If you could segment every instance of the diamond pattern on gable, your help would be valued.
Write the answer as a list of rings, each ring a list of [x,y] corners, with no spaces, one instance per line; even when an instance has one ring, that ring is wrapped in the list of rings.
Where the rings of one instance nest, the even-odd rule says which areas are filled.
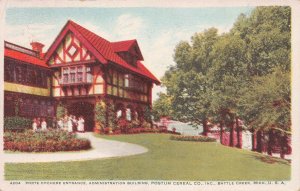
[[[80,61],[85,61],[89,60],[94,59],[89,50],[77,39],[73,33],[69,32],[65,35],[64,40],[60,41],[62,42],[57,46],[57,48],[52,56],[53,59],[50,61],[49,59],[49,64],[62,64],[75,62]]]
[[[68,52],[72,57],[74,55],[77,50],[78,49],[74,47],[76,46],[71,45],[73,46],[70,46],[69,50],[68,48]]]

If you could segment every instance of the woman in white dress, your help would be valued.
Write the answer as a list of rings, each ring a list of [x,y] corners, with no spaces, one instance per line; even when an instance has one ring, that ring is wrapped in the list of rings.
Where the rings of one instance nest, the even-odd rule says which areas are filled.
[[[57,123],[58,123],[58,129],[63,129],[63,120],[64,119],[60,118]]]
[[[36,118],[34,118],[33,121],[32,125],[33,131],[37,131],[37,125]]]
[[[47,129],[47,124],[45,120],[46,119],[42,119],[41,128],[42,131],[46,131]]]
[[[68,129],[68,123],[69,119],[68,121],[69,118],[66,114],[63,119],[63,130],[67,131]]]
[[[67,122],[67,126],[68,130],[67,128],[68,132],[73,132],[73,126],[72,119],[73,118],[69,117]]]
[[[84,132],[84,122],[85,122],[82,116],[80,116],[78,122],[78,131],[80,132]]]

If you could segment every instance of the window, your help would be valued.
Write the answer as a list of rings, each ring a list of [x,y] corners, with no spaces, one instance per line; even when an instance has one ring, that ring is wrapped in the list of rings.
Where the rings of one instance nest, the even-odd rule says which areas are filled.
[[[48,78],[47,73],[43,72],[41,73],[42,81],[42,85],[43,87],[47,87],[48,85]]]
[[[82,82],[83,78],[82,75],[83,77],[82,73],[78,73],[77,76],[77,82]]]
[[[62,81],[64,84],[69,83],[79,83],[86,82],[91,83],[93,79],[92,71],[91,67],[87,67],[80,65],[82,66],[78,66],[66,67],[62,68],[63,77]],[[85,72],[86,69],[86,74]]]
[[[40,86],[44,87],[44,79],[42,77],[42,72],[39,70],[37,70],[36,77],[38,86],[39,86],[42,87]]]
[[[30,77],[31,75],[31,84],[37,84],[37,74],[35,70],[31,70]]]
[[[116,85],[117,85],[118,80],[118,76],[117,72],[114,72],[113,75],[113,84]]]
[[[91,68],[89,67],[87,67],[86,70],[86,72],[91,72]]]
[[[69,72],[69,68],[63,68],[63,74],[68,74]]]
[[[83,80],[83,67],[82,66],[78,66],[77,69],[77,82],[82,82]]]
[[[87,75],[86,73],[87,77],[87,82],[90,83],[92,82],[93,78],[92,74],[91,73],[91,67],[87,67],[86,69]]]
[[[83,72],[83,68],[84,67],[80,66],[77,68],[77,72]]]
[[[118,77],[118,83],[119,87],[123,87],[124,85],[124,76],[121,74],[119,74]]]
[[[10,64],[5,64],[5,70],[4,77],[5,81],[13,81],[13,74],[12,76],[13,72],[13,66],[12,68]]]
[[[64,74],[63,77],[63,83],[68,83],[68,74]]]
[[[16,69],[16,81],[19,83],[23,82],[22,81],[22,70],[20,66],[17,66]]]
[[[70,73],[76,73],[76,68],[75,67],[71,67],[70,69]]]
[[[75,73],[71,73],[70,76],[70,81],[71,83],[75,83]]]
[[[124,79],[125,85],[124,83],[125,87],[129,87],[129,75],[127,74],[124,75]]]

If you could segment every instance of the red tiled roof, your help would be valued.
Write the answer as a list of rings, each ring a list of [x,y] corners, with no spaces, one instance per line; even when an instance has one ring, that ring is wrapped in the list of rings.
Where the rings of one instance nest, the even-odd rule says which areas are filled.
[[[131,49],[131,47],[135,45],[136,48],[134,52],[133,53],[134,56],[137,56],[138,60],[143,60],[143,57],[140,50],[138,45],[136,39],[131,40],[121,41],[115,42],[111,42],[112,47],[115,52],[133,52],[129,49]]]
[[[5,48],[4,52],[4,56],[19,60],[23,61],[24,62],[29,63],[43,67],[48,68],[49,68],[47,64],[46,65],[45,61],[33,56],[13,50]]]
[[[155,81],[156,84],[160,84],[160,82],[147,68],[143,65],[141,61],[137,61],[137,69],[138,67],[140,71],[147,76]]]
[[[90,31],[70,20],[68,22],[96,49],[104,58],[122,67],[139,74],[146,77],[150,79],[157,84],[160,84],[160,82],[142,63],[138,61],[137,66],[137,67],[133,66],[129,64],[118,55],[113,47],[116,46],[116,43],[118,44],[118,42],[113,43],[110,42]],[[121,44],[122,44],[121,49],[126,48],[131,43],[135,41],[135,40],[131,41],[127,41],[119,42],[119,46]]]
[[[128,51],[132,45],[136,42],[135,38],[134,40],[128,40],[124,41],[112,42],[111,44],[115,52],[117,52]]]

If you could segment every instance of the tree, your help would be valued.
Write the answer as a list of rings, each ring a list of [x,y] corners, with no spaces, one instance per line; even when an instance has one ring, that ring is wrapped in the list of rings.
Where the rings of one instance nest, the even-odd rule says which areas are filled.
[[[147,122],[152,124],[152,112],[150,107],[149,106],[145,106],[144,109],[144,120]]]
[[[274,114],[274,108],[268,108],[259,103],[255,106],[253,105],[258,97],[253,98],[253,91],[258,91],[260,90],[255,88],[261,88],[258,84],[259,79],[263,80],[266,86],[268,86],[266,82],[273,79],[274,71],[279,70],[289,75],[290,71],[291,37],[291,31],[290,24],[291,12],[290,7],[257,7],[248,18],[242,14],[238,19],[231,31],[231,33],[239,36],[247,44],[247,56],[248,64],[247,69],[248,73],[251,77],[251,81],[242,92],[244,92],[240,98],[241,106],[240,110],[249,127],[251,128],[253,133],[258,132],[258,143],[262,142],[260,138],[263,131],[269,132],[269,125],[260,122],[265,121],[271,118],[277,118],[279,113],[282,113],[279,115],[289,116],[289,109],[283,110],[276,114]],[[273,96],[280,96],[275,94],[276,88],[273,88],[269,94]],[[250,109],[245,110],[245,105],[249,104]],[[285,120],[284,124],[289,126],[289,122]],[[290,83],[286,80],[286,84],[289,88]],[[271,141],[273,133],[270,133]],[[281,124],[279,128],[284,128]],[[261,144],[257,146],[261,149]],[[259,78],[260,75],[263,78]],[[287,89],[286,92],[290,92]]]
[[[56,118],[59,119],[63,118],[64,116],[67,112],[67,110],[65,106],[61,103],[59,103],[56,108]]]
[[[280,68],[276,68],[273,73],[260,77],[256,77],[250,87],[244,89],[244,99],[240,100],[240,104],[244,112],[243,116],[247,121],[247,122],[253,126],[264,127],[270,127],[275,125],[277,127],[284,130],[290,130],[290,118],[291,100],[290,95],[291,91],[290,86],[290,72],[286,72],[281,70]]]
[[[114,129],[117,127],[117,118],[116,114],[115,107],[114,103],[108,103],[106,104],[107,112],[107,124],[109,128]]]
[[[154,120],[157,121],[163,116],[167,116],[172,117],[172,109],[171,105],[172,101],[172,97],[168,95],[163,93],[159,93],[159,97],[158,99],[154,101],[153,106],[153,110]]]
[[[242,87],[246,84],[248,80],[248,76],[246,68],[247,66],[247,60],[245,56],[246,50],[246,46],[244,42],[238,36],[229,34],[224,34],[216,44],[214,49],[215,55],[213,62],[208,74],[210,76],[209,81],[211,88],[211,107],[215,114],[220,115],[219,119],[221,125],[225,124],[225,126],[230,128],[230,146],[234,146],[234,127],[237,126],[236,122],[239,115],[237,108],[238,108],[238,100],[241,94],[240,89]]]
[[[163,84],[167,87],[167,93],[172,99],[172,103],[173,117],[182,121],[187,121],[196,125],[203,124],[204,134],[206,134],[208,130],[207,124],[210,106],[209,94],[207,95],[209,88],[208,80],[206,75],[213,59],[212,50],[218,39],[217,29],[212,28],[200,33],[194,34],[191,39],[191,45],[187,42],[182,41],[175,47],[174,61],[176,62],[176,66],[170,68],[165,74],[162,80]]]
[[[101,131],[104,129],[106,121],[106,106],[105,102],[101,100],[102,101],[98,100],[95,105],[95,109],[94,110],[95,114],[96,130],[100,132]]]
[[[290,39],[291,35],[290,22],[291,11],[289,7],[259,7],[254,9],[249,16],[241,14],[237,19],[233,27],[229,32],[219,36],[216,29],[212,28],[199,33],[195,33],[191,38],[191,43],[184,41],[179,42],[174,51],[174,60],[177,64],[171,67],[166,72],[162,80],[167,89],[167,94],[160,97],[167,97],[171,98],[172,116],[182,121],[187,121],[197,124],[202,124],[204,129],[204,135],[207,131],[207,120],[219,122],[222,129],[226,127],[230,127],[230,145],[233,146],[233,141],[234,127],[237,127],[237,136],[239,137],[240,130],[239,123],[240,119],[244,120],[249,127],[267,131],[272,121],[274,128],[283,129],[290,127],[289,116],[290,118],[289,108],[281,106],[284,102],[288,107],[290,93],[289,89],[285,89],[279,85],[280,81],[276,81],[274,76],[279,76],[278,71],[282,72],[282,78],[285,78],[285,83],[289,86],[288,76],[290,75],[290,54],[291,44]],[[274,100],[269,100],[269,102],[277,106],[267,107],[260,103],[252,104],[252,101],[258,101],[267,95]],[[264,82],[265,88],[267,88],[266,82],[273,83],[273,87],[269,89],[269,92],[260,91],[262,82]],[[271,92],[278,91],[278,88],[284,89],[285,95]],[[258,134],[263,135],[264,131]],[[254,94],[259,94],[257,98]]]

